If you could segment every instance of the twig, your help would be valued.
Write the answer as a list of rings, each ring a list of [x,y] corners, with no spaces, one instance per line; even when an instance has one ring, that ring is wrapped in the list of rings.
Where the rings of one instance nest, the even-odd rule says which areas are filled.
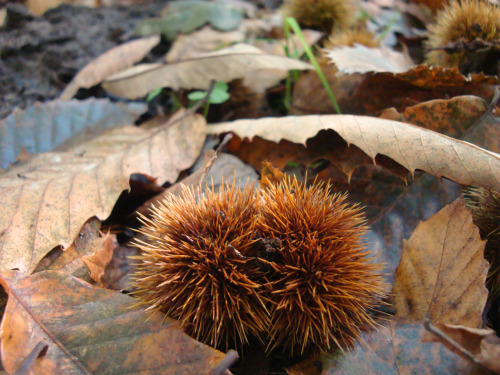
[[[196,113],[197,110],[207,103],[210,96],[216,84],[216,81],[212,79],[208,88],[206,91],[206,94],[204,98],[199,101],[192,107],[187,111],[187,113],[192,114]]]
[[[429,318],[425,318],[423,323],[425,328],[430,332],[435,335],[440,339],[442,343],[446,343],[448,345],[458,354],[464,358],[468,360],[477,366],[481,368],[485,373],[490,374],[497,374],[497,372],[493,371],[478,360],[471,352],[464,348],[457,342],[430,322]]]
[[[205,167],[203,172],[200,178],[199,183],[200,189],[202,184],[202,183],[206,176],[207,176],[208,172],[217,158],[221,151],[224,146],[231,140],[233,136],[232,133],[228,133],[217,148],[214,155],[213,156],[208,162]]]
[[[230,349],[226,354],[224,358],[219,362],[219,364],[212,369],[211,375],[224,375],[224,373],[240,358],[236,350]]]

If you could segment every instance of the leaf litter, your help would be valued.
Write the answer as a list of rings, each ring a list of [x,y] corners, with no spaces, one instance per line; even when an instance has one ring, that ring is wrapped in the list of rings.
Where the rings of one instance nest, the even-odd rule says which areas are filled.
[[[173,2],[163,17],[143,25],[142,33],[162,33],[172,41],[177,58],[150,64],[156,57],[150,54],[145,64],[134,67],[159,40],[153,36],[110,50],[81,70],[60,98],[69,99],[81,87],[94,87],[77,95],[98,89],[98,83],[120,97],[137,98],[157,89],[145,118],[153,117],[149,124],[162,123],[174,113],[173,108],[188,104],[189,89],[207,90],[211,79],[228,82],[228,102],[209,105],[208,120],[217,124],[206,127],[204,122],[191,116],[158,128],[117,128],[89,142],[85,135],[65,141],[57,151],[28,158],[24,147],[16,165],[0,176],[0,184],[6,193],[24,192],[26,198],[5,199],[0,224],[2,276],[11,304],[4,316],[5,331],[21,335],[14,350],[7,339],[2,339],[2,360],[7,371],[57,373],[62,360],[74,367],[82,357],[83,372],[98,372],[95,360],[106,354],[94,350],[99,334],[94,323],[89,331],[65,336],[68,323],[58,327],[43,319],[71,308],[53,300],[77,301],[87,294],[90,302],[111,310],[116,297],[134,300],[108,289],[127,290],[133,266],[126,256],[138,250],[126,245],[137,225],[135,209],[146,214],[148,207],[180,189],[183,183],[194,186],[203,183],[250,176],[255,180],[255,171],[265,172],[260,164],[267,159],[280,169],[309,181],[333,179],[335,188],[351,191],[351,199],[367,202],[372,229],[367,236],[371,250],[387,264],[387,277],[394,286],[393,299],[378,331],[365,332],[361,343],[348,353],[336,352],[309,356],[292,368],[291,361],[275,353],[266,356],[256,343],[232,369],[235,374],[276,372],[293,374],[364,372],[370,373],[431,372],[464,373],[496,370],[499,345],[491,331],[473,330],[484,323],[486,265],[481,250],[484,245],[458,197],[461,185],[473,184],[499,190],[498,126],[496,100],[488,107],[498,78],[478,72],[465,77],[456,69],[419,65],[411,66],[394,60],[396,41],[409,42],[409,53],[417,64],[422,63],[414,49],[421,32],[407,16],[426,20],[421,5],[384,1],[362,6],[372,16],[367,23],[383,46],[377,53],[360,46],[336,48],[336,67],[323,60],[319,61],[345,115],[333,116],[332,102],[309,65],[294,53],[284,56],[282,50],[264,53],[251,46],[233,46],[241,56],[234,59],[225,47],[234,42],[281,47],[284,41],[277,15],[255,13],[245,2]],[[105,358],[102,363],[112,372],[130,364],[147,367],[163,359],[159,368],[186,373],[223,373],[239,356],[232,351],[224,355],[183,336],[188,341],[156,341],[179,354],[174,360],[152,356],[138,360],[139,347],[130,348],[127,363]],[[141,197],[123,193],[136,175],[154,188]],[[51,344],[89,338],[90,356],[76,355],[64,345]],[[220,133],[238,134],[224,148],[234,154],[213,154]],[[286,117],[220,123],[226,118],[246,113],[260,117],[264,113]],[[130,311],[119,305],[115,316],[96,326],[104,331]],[[202,18],[198,9],[225,8],[226,25],[206,11]],[[176,335],[183,335],[176,322],[157,314]],[[99,205],[91,188],[100,190],[104,199]],[[345,70],[357,65],[368,67],[362,73]],[[392,18],[395,26],[386,33],[382,26]],[[282,70],[267,77],[262,70],[268,68]],[[59,280],[39,290],[30,285],[44,285],[49,280]],[[285,98],[283,108],[276,104],[276,98]],[[33,276],[8,270],[17,267]],[[99,319],[101,310],[86,314]],[[310,42],[325,47],[324,39]],[[249,76],[247,62],[256,70]],[[295,113],[325,116],[289,116]],[[125,204],[125,215],[117,206]],[[420,266],[416,273],[409,264]],[[157,49],[165,48],[164,38]],[[37,300],[45,307],[38,311]],[[355,54],[340,56],[339,51]],[[62,293],[63,284],[71,286]]]

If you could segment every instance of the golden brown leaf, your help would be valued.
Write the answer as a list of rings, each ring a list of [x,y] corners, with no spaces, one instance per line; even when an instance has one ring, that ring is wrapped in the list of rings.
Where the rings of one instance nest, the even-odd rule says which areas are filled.
[[[259,137],[277,143],[283,140],[304,145],[307,139],[314,137],[320,130],[332,129],[337,133],[349,144],[354,144],[373,159],[379,154],[389,157],[412,173],[418,169],[429,173],[437,177],[444,177],[465,185],[474,185],[490,188],[498,188],[500,184],[500,155],[484,150],[469,143],[454,139],[429,130],[399,122],[361,116],[339,115],[312,116],[291,116],[279,118],[265,118],[257,120],[242,120],[210,126],[208,133],[215,134],[233,131],[240,139]]]
[[[105,239],[100,234],[101,221],[94,217],[84,224],[74,241],[67,249],[62,249],[58,247],[49,252],[39,263],[33,273],[49,270],[58,271],[74,276],[88,282],[92,281],[88,268],[82,260],[83,257],[92,255],[99,249],[103,247]]]
[[[446,206],[428,220],[419,224],[409,240],[403,242],[403,251],[401,261],[396,271],[396,279],[393,291],[395,308],[399,317],[414,320],[421,320],[427,317],[433,322],[456,324],[462,324],[472,327],[482,327],[482,313],[488,294],[485,283],[489,263],[483,258],[485,242],[480,239],[478,228],[473,224],[471,213],[466,209],[463,200],[457,200],[451,204]]]
[[[2,363],[8,373],[16,372],[23,360],[41,340],[50,346],[45,356],[36,361],[35,373],[48,362],[55,363],[54,373],[102,374],[107,372],[120,373],[175,374],[208,374],[224,356],[224,354],[195,341],[182,332],[178,323],[158,313],[148,316],[139,308],[131,308],[135,300],[121,293],[94,287],[76,278],[52,271],[44,271],[28,277],[17,271],[7,271],[1,274],[0,282],[10,295],[1,327],[1,343]]]
[[[160,36],[152,36],[131,41],[117,46],[104,53],[89,63],[83,68],[78,73],[66,87],[58,99],[63,100],[68,100],[72,98],[79,88],[89,88],[99,83],[109,76],[128,68],[137,62],[143,59],[144,57],[160,40]]]
[[[238,44],[231,47],[198,56],[198,57],[168,64],[143,64],[136,66],[110,77],[103,83],[103,87],[112,94],[132,99],[143,96],[160,87],[170,87],[174,89],[189,88],[208,89],[211,80],[228,82],[242,77],[251,71],[262,69],[301,70],[312,69],[312,65],[295,59],[267,54],[252,46],[243,44]]]
[[[106,265],[107,267],[112,260],[115,248],[119,245],[115,235],[107,233],[104,237],[104,242],[101,248],[96,250],[93,254],[84,256],[83,255],[82,260],[88,268],[90,272],[91,278],[100,286],[105,286],[103,283],[103,279],[105,275]]]
[[[24,272],[31,272],[45,255],[57,245],[66,247],[71,244],[85,222],[91,217],[95,216],[102,220],[108,216],[122,191],[129,188],[129,176],[133,173],[142,173],[157,177],[159,184],[176,181],[180,171],[191,166],[198,156],[205,138],[204,134],[205,120],[200,116],[184,116],[180,114],[181,120],[150,131],[144,131],[136,127],[126,127],[115,130],[65,153],[52,153],[42,154],[34,158],[26,165],[13,168],[0,177],[0,190],[2,197],[0,220],[0,270],[17,268]]]

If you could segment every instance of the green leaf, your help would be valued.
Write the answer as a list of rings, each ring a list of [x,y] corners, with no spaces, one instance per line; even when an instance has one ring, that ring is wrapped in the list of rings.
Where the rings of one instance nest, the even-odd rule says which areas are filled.
[[[172,40],[180,33],[185,34],[189,33],[208,23],[216,29],[223,31],[233,30],[238,28],[244,16],[244,10],[236,7],[230,4],[222,3],[214,3],[206,1],[185,0],[170,3],[167,14],[162,18],[154,18],[140,22],[136,28],[136,33],[143,35],[148,35],[162,33],[167,39]]]
[[[214,87],[213,91],[208,99],[208,104],[222,104],[230,98],[230,94],[228,92],[228,87],[227,83],[223,82],[217,82]],[[198,101],[203,99],[206,95],[206,91],[195,91],[188,94],[188,99],[192,101]]]
[[[155,90],[149,93],[146,98],[146,102],[150,102],[160,94],[163,88],[161,87],[160,87]]]

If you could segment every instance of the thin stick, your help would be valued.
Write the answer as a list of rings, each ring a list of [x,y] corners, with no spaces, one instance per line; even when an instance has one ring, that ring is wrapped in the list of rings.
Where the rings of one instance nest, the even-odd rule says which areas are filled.
[[[216,150],[214,155],[213,156],[208,162],[200,178],[199,183],[200,189],[202,184],[202,183],[216,159],[220,153],[223,147],[231,140],[233,136],[232,133],[228,133],[224,138]]]
[[[427,317],[423,323],[425,328],[430,332],[438,337],[441,341],[446,343],[454,349],[459,354],[476,365],[484,369],[490,370],[477,360],[473,354],[466,349],[461,346],[461,345],[438,328],[433,325]]]
[[[211,375],[222,375],[240,358],[236,350],[230,349],[222,360],[221,360],[217,366],[212,369]]]

